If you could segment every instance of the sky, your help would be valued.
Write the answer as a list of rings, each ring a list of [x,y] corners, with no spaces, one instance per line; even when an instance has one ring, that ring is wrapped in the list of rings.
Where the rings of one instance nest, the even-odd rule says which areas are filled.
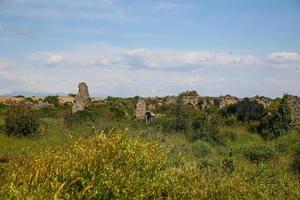
[[[278,97],[285,93],[300,95],[300,0],[142,0],[0,0],[0,94],[11,94],[28,92],[37,93],[76,93],[78,83],[82,81],[87,82],[91,96],[159,96],[174,95],[187,90],[196,90],[200,95],[207,96],[233,95],[241,97],[259,95]]]

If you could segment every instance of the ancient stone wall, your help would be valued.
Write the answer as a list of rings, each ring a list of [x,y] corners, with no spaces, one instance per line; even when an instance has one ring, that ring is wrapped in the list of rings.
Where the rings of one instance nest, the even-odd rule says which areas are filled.
[[[300,98],[299,96],[295,96],[289,95],[288,97],[290,105],[291,105],[293,117],[296,127],[300,128]]]
[[[245,98],[239,101],[238,101],[236,109],[237,111],[237,115],[240,119],[245,120],[254,120],[258,119],[263,116],[262,115],[265,107],[263,103],[260,101],[254,98]]]
[[[144,100],[141,99],[140,98],[136,104],[135,111],[135,116],[140,119],[143,119],[145,116],[146,108],[146,104]]]

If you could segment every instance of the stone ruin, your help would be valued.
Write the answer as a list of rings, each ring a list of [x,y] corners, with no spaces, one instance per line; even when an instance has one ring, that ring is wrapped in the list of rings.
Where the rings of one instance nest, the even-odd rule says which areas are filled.
[[[191,96],[183,96],[182,99],[183,104],[187,105],[187,104],[197,107],[201,110],[204,110],[213,107],[217,107],[215,108],[221,109],[226,106],[232,104],[234,104],[238,102],[238,99],[239,98],[228,95],[219,97],[212,97],[204,96],[195,95]],[[178,96],[167,96],[166,99],[166,104],[168,105],[173,104],[171,105],[176,105]]]
[[[266,107],[268,107],[270,103],[271,99],[261,96],[254,96],[256,97],[252,97],[248,98],[248,97],[242,99],[237,102],[236,109],[237,115],[240,119],[245,120],[255,120],[261,118]]]
[[[140,98],[136,104],[135,111],[135,116],[139,119],[143,119],[145,117],[146,109],[146,102],[143,100],[141,99]]]
[[[227,95],[225,96],[221,96],[214,99],[214,105],[218,107],[220,109],[221,109],[228,105],[235,104],[239,101],[239,98],[233,96]]]
[[[288,95],[288,98],[290,105],[292,109],[292,113],[294,122],[296,127],[299,128],[300,128],[300,97],[296,96]]]
[[[91,100],[89,96],[88,87],[86,83],[82,82],[78,84],[79,91],[75,97],[74,99],[74,103],[72,107],[72,113],[76,113],[76,112],[84,110],[89,104],[90,104]]]
[[[147,109],[146,103],[143,99],[139,99],[137,103],[136,102],[135,110],[135,114],[136,118],[141,119],[145,119],[146,123],[149,124],[151,123],[153,117],[155,117],[155,114],[148,110],[147,112],[146,107]],[[149,110],[149,105],[148,108]]]

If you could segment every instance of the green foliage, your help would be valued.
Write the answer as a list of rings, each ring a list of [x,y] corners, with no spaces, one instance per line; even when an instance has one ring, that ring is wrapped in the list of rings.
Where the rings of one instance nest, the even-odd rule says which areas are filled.
[[[199,96],[197,92],[198,91],[193,90],[191,91],[187,91],[183,92],[178,96]]]
[[[230,104],[226,106],[220,110],[220,112],[223,116],[234,115],[236,114],[236,104]]]
[[[234,172],[236,168],[235,163],[232,159],[228,158],[225,158],[222,162],[222,167],[224,170],[225,171],[229,173],[233,173]]]
[[[160,117],[155,118],[151,126],[147,126],[144,121],[127,119],[127,115],[132,116],[135,98],[110,98],[109,100],[93,102],[85,111],[71,115],[69,106],[61,106],[49,109],[38,109],[37,115],[42,122],[40,130],[44,133],[36,137],[10,137],[0,132],[0,199],[279,199],[300,199],[299,164],[299,153],[295,153],[300,144],[299,131],[284,135],[271,140],[265,140],[257,134],[252,134],[243,123],[226,123],[227,118],[234,117],[232,113],[224,115],[214,110],[207,110],[203,112],[191,106],[181,105],[166,106]],[[11,106],[3,106],[0,113],[0,127],[5,121],[5,111]],[[185,120],[187,125],[185,129],[176,129],[180,123],[175,119]],[[1,163],[2,155],[12,156],[9,162]],[[195,140],[189,140],[199,132],[206,132]],[[125,118],[116,115],[120,110],[126,114]],[[271,109],[278,112],[279,103]],[[130,131],[118,131],[128,127]],[[295,170],[296,173],[291,173],[291,169]]]
[[[110,105],[110,110],[114,116],[114,118],[120,120],[120,119],[124,119],[125,118],[127,113],[126,112],[123,107],[122,104],[118,103],[114,103]]]
[[[280,103],[277,111],[274,111],[270,113],[267,113],[262,120],[259,126],[258,125],[258,130],[263,137],[266,138],[274,138],[283,135],[287,134],[292,131],[293,127],[293,123],[291,107],[290,107],[287,95],[284,95]]]
[[[71,127],[81,125],[81,126],[87,124],[96,123],[100,116],[100,113],[96,111],[86,110],[84,111],[80,111],[75,113],[71,113],[70,111],[66,113],[64,118],[64,122],[66,126]]]
[[[218,118],[214,115],[201,114],[197,116],[196,116],[192,123],[192,130],[194,130],[190,132],[190,139],[193,141],[199,140],[203,140],[209,142],[213,144],[221,144],[223,143],[223,139],[219,131],[219,123]]]
[[[40,122],[36,115],[36,113],[27,107],[20,105],[22,106],[17,106],[8,111],[5,118],[4,131],[7,135],[20,136],[31,136],[35,135],[39,133]]]
[[[230,126],[232,126],[237,125],[238,121],[237,117],[234,115],[228,115],[224,117],[224,121],[225,125]]]
[[[294,158],[293,160],[292,167],[294,170],[295,171],[300,174],[300,147],[294,154]]]
[[[257,164],[263,163],[264,162],[273,158],[275,154],[275,150],[273,148],[266,146],[261,145],[257,146],[257,145],[255,146],[251,146],[245,149],[244,154],[247,159]]]
[[[44,102],[47,102],[56,106],[59,105],[59,97],[57,96],[48,96],[44,98]]]
[[[201,141],[197,141],[193,143],[192,148],[193,154],[198,158],[202,158],[207,156],[211,154],[212,153],[212,149],[208,143]]]

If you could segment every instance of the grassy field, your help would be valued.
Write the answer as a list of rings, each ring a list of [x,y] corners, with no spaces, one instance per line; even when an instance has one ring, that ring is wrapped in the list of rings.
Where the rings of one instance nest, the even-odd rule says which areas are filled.
[[[40,133],[32,137],[25,137],[7,136],[1,127],[0,138],[0,156],[7,156],[10,161],[0,163],[0,199],[7,199],[300,199],[300,180],[299,173],[293,169],[294,155],[300,147],[300,134],[298,130],[271,140],[265,140],[258,133],[250,131],[246,123],[238,122],[228,125],[224,124],[218,127],[218,137],[213,140],[205,139],[191,139],[191,130],[181,131],[167,129],[160,125],[159,118],[151,125],[147,125],[141,120],[132,118],[131,104],[127,102],[119,109],[111,109],[117,99],[111,104],[99,104],[85,112],[74,116],[70,115],[70,106],[64,106],[38,111],[38,116],[41,121]],[[3,126],[6,113],[9,107],[1,106],[0,117],[0,125]]]

